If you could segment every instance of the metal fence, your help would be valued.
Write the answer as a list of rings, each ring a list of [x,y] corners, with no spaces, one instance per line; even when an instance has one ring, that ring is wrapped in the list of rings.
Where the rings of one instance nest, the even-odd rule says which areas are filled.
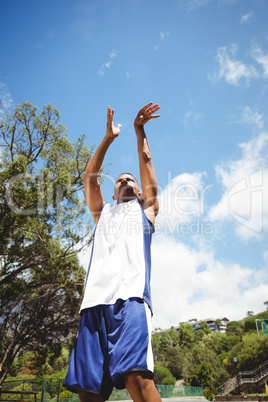
[[[78,402],[79,400],[78,395],[70,392],[63,385],[63,379],[50,379],[28,379],[12,381],[7,381],[2,384],[2,389],[0,389],[0,401],[6,401],[10,402],[15,401],[30,402],[28,401],[55,402]],[[161,398],[182,397],[203,396],[203,390],[199,387],[176,386],[166,385],[156,385]],[[114,388],[109,400],[110,401],[118,401],[131,400],[127,390],[118,390]],[[17,394],[13,392],[17,390]]]
[[[199,387],[181,386],[161,385],[156,385],[156,386],[161,397],[161,398],[182,397],[190,397],[203,396],[203,388]]]

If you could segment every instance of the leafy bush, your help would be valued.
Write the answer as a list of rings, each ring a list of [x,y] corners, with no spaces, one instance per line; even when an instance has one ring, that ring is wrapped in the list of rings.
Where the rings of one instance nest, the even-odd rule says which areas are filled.
[[[171,372],[166,368],[158,365],[155,365],[154,372],[154,379],[156,384],[163,385],[174,385],[176,381],[176,378],[172,376]]]

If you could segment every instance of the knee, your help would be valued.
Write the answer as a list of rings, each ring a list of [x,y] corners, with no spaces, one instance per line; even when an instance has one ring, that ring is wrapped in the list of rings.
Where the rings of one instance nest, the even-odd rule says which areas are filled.
[[[141,398],[140,400],[146,400],[146,395],[151,395],[154,390],[156,390],[152,377],[146,373],[138,372],[139,373],[134,373],[130,374],[125,377],[125,384],[127,389],[132,391],[134,394],[138,394]]]

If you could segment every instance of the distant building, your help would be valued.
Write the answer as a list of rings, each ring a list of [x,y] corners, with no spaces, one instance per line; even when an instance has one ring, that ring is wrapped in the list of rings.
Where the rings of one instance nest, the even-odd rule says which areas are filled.
[[[209,318],[198,321],[192,321],[187,323],[190,324],[194,327],[195,331],[200,329],[200,325],[201,321],[206,322],[208,325],[210,329],[210,330],[222,332],[224,333],[226,331],[229,320],[225,317],[222,317],[217,319],[211,318]]]
[[[199,330],[200,328],[200,323],[202,322],[206,322],[211,330],[214,331],[218,331],[223,333],[226,332],[227,326],[227,325],[229,321],[226,317],[222,317],[217,319],[211,318],[209,318],[197,321],[191,321],[185,322],[185,324],[189,324],[193,326],[195,331]],[[168,329],[164,330],[159,330],[153,331],[159,333],[160,335],[164,332],[168,332],[170,330]],[[179,326],[177,326],[172,328],[176,331],[179,331]]]

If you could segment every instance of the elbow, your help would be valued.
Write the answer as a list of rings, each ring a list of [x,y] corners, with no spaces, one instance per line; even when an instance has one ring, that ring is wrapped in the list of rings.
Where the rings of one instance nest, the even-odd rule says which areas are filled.
[[[97,173],[93,173],[88,171],[85,171],[84,174],[84,181],[92,182],[96,182],[97,181],[98,175]]]
[[[85,189],[86,188],[90,188],[95,190],[99,190],[100,186],[100,184],[98,180],[98,175],[94,173],[85,172],[84,175],[83,180]]]
[[[150,163],[152,161],[150,152],[146,151],[142,151],[139,155],[140,159],[146,163]]]

